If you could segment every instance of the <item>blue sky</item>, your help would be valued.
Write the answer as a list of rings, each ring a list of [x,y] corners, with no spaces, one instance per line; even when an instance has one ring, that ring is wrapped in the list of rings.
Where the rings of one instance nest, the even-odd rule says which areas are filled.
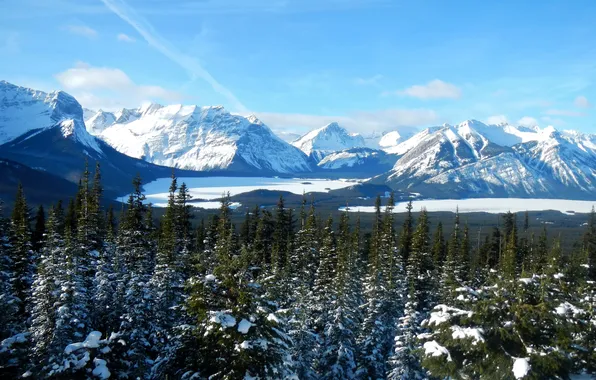
[[[208,105],[221,104],[233,112],[254,113],[273,128],[300,132],[336,120],[351,130],[364,132],[413,126],[418,127],[458,122],[472,118],[484,121],[532,124],[596,133],[596,117],[591,103],[596,103],[596,3],[592,0],[549,1],[401,0],[79,0],[5,0],[0,2],[0,79],[44,90],[65,89],[89,109],[135,107],[146,101]]]

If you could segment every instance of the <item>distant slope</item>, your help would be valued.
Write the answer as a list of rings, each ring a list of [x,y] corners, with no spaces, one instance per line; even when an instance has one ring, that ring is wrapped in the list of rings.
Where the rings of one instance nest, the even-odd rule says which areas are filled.
[[[335,123],[331,123],[323,127],[309,132],[292,143],[294,145],[310,157],[316,162],[321,161],[326,155],[347,149],[366,147],[365,139],[360,134],[349,134],[347,130]]]

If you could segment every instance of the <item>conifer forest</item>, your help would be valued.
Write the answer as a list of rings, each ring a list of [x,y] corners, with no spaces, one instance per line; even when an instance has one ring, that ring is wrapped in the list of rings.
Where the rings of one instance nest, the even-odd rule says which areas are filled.
[[[223,197],[219,214],[207,220],[194,219],[188,188],[173,176],[164,214],[157,219],[144,199],[140,177],[134,179],[126,205],[117,210],[103,207],[100,167],[85,171],[71,200],[33,209],[20,187],[12,210],[0,219],[0,373],[2,379],[312,379],[587,379],[596,377],[596,213],[587,216],[584,236],[570,250],[562,248],[559,235],[529,232],[528,221],[508,212],[481,245],[471,238],[473,233],[456,212],[453,230],[446,231],[424,209],[414,218],[410,203],[404,223],[395,221],[393,197],[377,198],[374,223],[364,231],[357,214],[342,213],[338,221],[319,214],[310,199],[305,198],[300,208],[285,207],[282,197],[275,208],[254,207],[240,226],[231,222],[230,199]]]

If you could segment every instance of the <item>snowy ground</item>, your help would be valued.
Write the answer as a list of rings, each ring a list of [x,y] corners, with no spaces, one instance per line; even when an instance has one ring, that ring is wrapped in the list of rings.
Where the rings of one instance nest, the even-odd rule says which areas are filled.
[[[437,200],[421,200],[413,201],[413,210],[418,211],[424,206],[429,212],[446,211],[454,212],[458,207],[460,213],[481,212],[496,213],[494,214],[509,212],[556,210],[566,214],[581,213],[586,213],[590,212],[593,206],[596,206],[596,202],[592,201],[583,201],[552,199],[530,199],[508,198],[481,198],[477,199],[459,199]],[[348,211],[355,212],[374,212],[374,206],[350,206]],[[396,205],[395,212],[404,212],[406,203],[403,202]],[[341,207],[340,210],[345,210],[347,207]]]
[[[187,177],[178,179],[178,184],[186,183],[193,198],[210,200],[221,198],[223,194],[229,192],[231,196],[259,189],[265,189],[273,191],[286,191],[298,194],[313,192],[325,192],[350,186],[358,181],[352,180],[303,179],[299,178],[276,178],[254,177],[203,177],[197,178]],[[171,182],[171,178],[161,178],[144,185],[147,201],[157,206],[165,205],[168,197],[168,189]],[[219,208],[219,202],[200,202],[193,205],[206,208]],[[123,197],[124,202],[128,197]]]

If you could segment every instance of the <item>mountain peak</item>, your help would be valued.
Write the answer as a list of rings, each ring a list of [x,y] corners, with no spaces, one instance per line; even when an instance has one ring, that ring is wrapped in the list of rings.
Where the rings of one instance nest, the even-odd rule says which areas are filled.
[[[342,127],[336,122],[332,122],[322,127],[309,132],[292,143],[306,154],[312,157],[318,162],[326,155],[332,152],[353,148],[366,146],[364,139],[360,134],[350,134],[346,129]]]

